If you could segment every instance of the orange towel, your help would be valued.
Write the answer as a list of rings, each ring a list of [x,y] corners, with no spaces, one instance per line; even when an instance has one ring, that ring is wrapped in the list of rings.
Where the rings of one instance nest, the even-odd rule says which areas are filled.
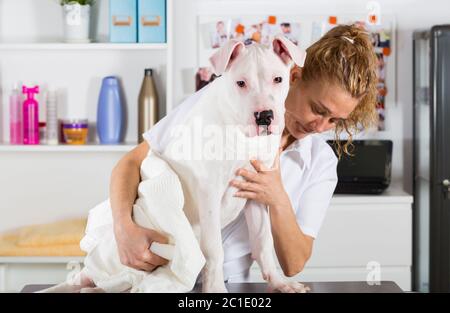
[[[84,234],[87,219],[77,219],[61,221],[53,223],[37,225],[27,226],[2,235],[0,235],[0,256],[83,256],[86,254],[79,248],[79,243]]]

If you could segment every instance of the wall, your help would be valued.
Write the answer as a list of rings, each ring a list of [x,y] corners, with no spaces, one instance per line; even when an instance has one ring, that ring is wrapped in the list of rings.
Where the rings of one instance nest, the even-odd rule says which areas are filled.
[[[436,24],[450,23],[450,0],[432,0],[428,1],[418,0],[380,0],[382,13],[396,15],[397,39],[396,45],[397,51],[397,97],[391,103],[387,103],[386,116],[386,131],[370,137],[390,139],[394,141],[393,171],[393,180],[403,185],[406,191],[412,192],[412,34],[414,30],[428,28]],[[212,14],[219,15],[234,14],[241,12],[260,14],[317,14],[334,15],[366,12],[365,8],[368,1],[354,0],[306,0],[300,1],[288,0],[268,1],[252,0],[230,1],[208,0],[175,0],[174,51],[174,69],[175,101],[181,101],[186,94],[194,90],[193,83],[186,83],[196,66],[196,47],[197,43],[196,16],[200,14]]]
[[[57,151],[53,152],[0,152],[0,232],[24,225],[46,223],[66,218],[87,216],[88,210],[107,198],[109,194],[108,190],[111,170],[123,153],[119,152],[81,152],[77,153]]]

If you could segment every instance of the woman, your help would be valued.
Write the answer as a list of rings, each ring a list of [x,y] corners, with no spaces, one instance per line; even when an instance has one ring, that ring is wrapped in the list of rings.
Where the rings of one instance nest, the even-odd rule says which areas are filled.
[[[312,252],[313,243],[318,233],[337,182],[336,168],[337,159],[333,151],[324,140],[315,134],[334,129],[337,137],[344,129],[349,135],[359,127],[369,127],[376,119],[376,109],[377,60],[367,33],[356,26],[342,25],[334,28],[307,50],[307,56],[303,68],[294,67],[291,71],[289,92],[285,102],[285,127],[282,138],[280,152],[273,170],[268,171],[256,160],[251,162],[256,172],[240,169],[237,174],[245,178],[244,182],[234,181],[229,182],[240,190],[234,195],[268,204],[276,254],[285,275],[292,276],[302,271]],[[165,121],[144,134],[146,140],[122,158],[112,172],[110,191],[115,233],[121,262],[125,265],[141,270],[152,271],[158,266],[166,264],[167,260],[151,253],[148,248],[153,241],[167,243],[166,238],[157,232],[139,227],[133,222],[131,214],[140,178],[139,169],[151,146],[157,148],[163,133],[168,130]],[[240,280],[247,274],[252,261],[245,218],[242,214],[222,231],[224,254],[224,274],[226,280]],[[196,101],[197,92],[179,107],[187,107]],[[339,154],[347,150],[348,143],[343,147],[338,147]]]

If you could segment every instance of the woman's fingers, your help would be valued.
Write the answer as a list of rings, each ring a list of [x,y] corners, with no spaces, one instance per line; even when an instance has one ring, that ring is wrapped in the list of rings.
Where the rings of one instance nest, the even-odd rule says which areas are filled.
[[[248,170],[241,168],[236,172],[236,176],[237,175],[244,177],[247,181],[256,182],[256,183],[261,181],[260,180],[257,174],[257,173],[252,172]]]
[[[141,261],[136,261],[134,265],[135,265],[134,268],[148,272],[151,272],[157,267],[153,264]]]
[[[249,191],[256,192],[261,190],[258,184],[252,183],[253,182],[244,181],[232,180],[230,183],[230,185],[235,187],[241,190],[242,191]]]
[[[256,159],[253,159],[251,160],[250,161],[251,164],[257,172],[266,171],[271,170],[265,166],[262,162]]]
[[[159,242],[157,243],[167,244],[168,242],[168,238],[160,233],[156,231],[150,229],[146,229],[147,233],[147,236],[149,240]]]
[[[245,191],[238,191],[232,196],[236,197],[239,197],[254,200],[257,198],[257,194],[255,192]]]
[[[153,253],[149,250],[147,250],[146,252],[145,250],[143,257],[142,256],[142,261],[153,265],[156,266],[164,265],[168,263],[168,260],[165,259]]]
[[[141,258],[134,261],[132,267],[141,270],[148,272],[152,272],[153,270],[159,266],[165,265],[169,261],[149,251],[145,251]]]

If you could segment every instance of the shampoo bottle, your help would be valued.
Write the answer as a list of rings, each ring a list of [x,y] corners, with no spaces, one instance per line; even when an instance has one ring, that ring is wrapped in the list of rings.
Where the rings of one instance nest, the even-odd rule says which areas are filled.
[[[18,84],[14,84],[12,92],[9,98],[10,118],[10,144],[22,144],[22,98],[20,93]]]
[[[39,86],[28,88],[25,86],[22,87],[22,92],[27,95],[27,97],[23,104],[23,144],[39,144],[39,113],[38,102],[34,98],[35,94],[39,93]]]
[[[118,78],[114,76],[108,76],[103,79],[98,101],[97,114],[97,130],[99,138],[101,144],[118,144],[122,142],[125,134],[125,114],[124,105],[122,102],[123,97]]]
[[[47,128],[46,133],[47,144],[52,145],[58,145],[58,126],[57,109],[56,92],[54,88],[49,88],[47,94],[47,98],[46,105],[47,103],[46,128]]]

